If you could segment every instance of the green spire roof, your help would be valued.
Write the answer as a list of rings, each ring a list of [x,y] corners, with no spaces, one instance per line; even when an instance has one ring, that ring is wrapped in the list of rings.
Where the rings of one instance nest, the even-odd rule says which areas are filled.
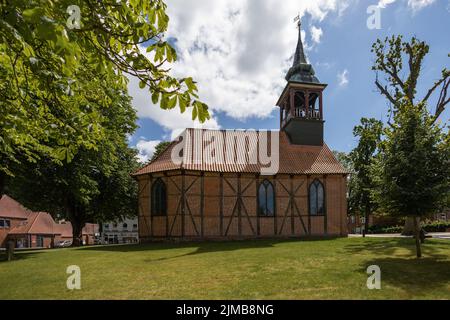
[[[294,61],[292,66],[289,70],[287,74],[285,79],[289,82],[314,83],[320,83],[316,76],[315,78],[315,73],[313,68],[311,64],[307,63],[301,38],[301,22],[299,18],[298,27],[299,32],[298,37],[298,41],[296,51],[294,57]]]

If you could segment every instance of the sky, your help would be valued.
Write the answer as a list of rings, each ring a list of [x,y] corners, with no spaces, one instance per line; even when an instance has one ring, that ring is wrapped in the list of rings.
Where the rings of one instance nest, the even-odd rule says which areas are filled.
[[[158,142],[172,140],[187,127],[218,129],[279,129],[279,109],[274,105],[286,84],[284,77],[292,63],[298,36],[298,30],[294,18],[300,14],[302,21],[302,36],[307,58],[312,65],[320,81],[329,85],[324,92],[325,141],[331,149],[348,152],[358,143],[351,133],[362,117],[372,117],[385,121],[388,114],[388,102],[374,87],[375,73],[370,69],[375,59],[370,46],[379,38],[400,34],[409,40],[413,35],[430,44],[430,51],[425,60],[418,86],[418,97],[423,97],[432,84],[438,80],[444,67],[449,68],[450,38],[450,0],[213,0],[167,0],[167,12],[170,18],[169,26],[166,36],[177,50],[178,60],[171,67],[174,76],[181,77],[192,76],[198,85],[200,100],[208,104],[211,116],[210,120],[203,124],[193,121],[189,112],[181,114],[179,109],[161,110],[158,105],[153,105],[148,91],[140,88],[136,79],[130,78],[129,91],[139,118],[138,122],[139,128],[129,139],[130,145],[139,149],[139,159],[144,162],[148,160]],[[373,15],[368,6],[376,6],[380,13],[380,29],[369,28],[367,21]],[[450,116],[448,109],[441,117],[446,121]],[[435,98],[430,100],[430,110],[434,110]]]

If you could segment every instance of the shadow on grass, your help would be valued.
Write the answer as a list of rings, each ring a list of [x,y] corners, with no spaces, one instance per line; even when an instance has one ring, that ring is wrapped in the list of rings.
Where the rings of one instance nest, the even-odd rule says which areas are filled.
[[[389,238],[391,239],[384,238],[380,239],[374,238],[366,238],[368,241],[361,241],[357,243],[348,245],[344,247],[344,252],[354,254],[371,252],[372,254],[385,255],[398,256],[398,249],[404,249],[408,250],[408,254],[402,255],[402,256],[415,258],[416,254],[415,240],[411,238]],[[447,241],[428,239],[421,246],[424,257],[430,257],[438,259],[448,259],[449,255],[443,255],[442,251],[450,252],[450,241]]]
[[[243,240],[225,241],[175,242],[156,242],[143,244],[129,245],[117,245],[95,246],[83,248],[83,250],[101,251],[132,252],[141,251],[164,250],[188,248],[196,248],[195,252],[189,254],[197,254],[215,252],[222,252],[246,249],[265,248],[270,248],[280,243],[319,241],[329,241],[330,239],[318,239],[265,239]]]
[[[35,255],[41,253],[39,252],[21,252],[17,253],[17,251],[14,255],[13,260],[11,261],[15,261],[27,259],[32,257]],[[0,254],[0,263],[7,263],[7,254],[3,252],[1,253]]]
[[[347,245],[344,249],[347,253],[356,254],[371,254],[370,259],[363,262],[360,271],[365,273],[369,265],[378,265],[381,270],[381,281],[388,284],[402,289],[414,296],[428,293],[432,293],[438,290],[448,290],[446,288],[450,282],[450,241],[443,241],[427,240],[422,247],[423,258],[417,259],[416,255],[414,239],[384,239],[379,241],[375,240],[355,244]],[[397,249],[408,249],[408,254],[399,254]],[[376,259],[372,256],[380,256]],[[448,292],[448,298],[450,298],[450,292]]]

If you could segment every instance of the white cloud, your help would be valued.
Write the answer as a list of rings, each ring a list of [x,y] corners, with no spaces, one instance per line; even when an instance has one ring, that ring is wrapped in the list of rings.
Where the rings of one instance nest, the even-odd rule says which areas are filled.
[[[407,6],[415,13],[428,6],[434,3],[436,1],[434,0],[407,0]],[[379,0],[378,5],[378,7],[382,8],[386,8],[386,6],[397,1],[398,0]]]
[[[414,13],[434,3],[436,1],[434,0],[408,0],[408,6],[412,9]]]
[[[312,26],[310,30],[311,32],[311,36],[314,43],[320,43],[323,32],[321,28],[318,28],[314,26]]]
[[[396,2],[396,0],[381,0],[379,1],[377,6],[380,8],[386,8],[386,6],[392,3]]]
[[[348,76],[348,71],[349,70],[345,69],[340,73],[338,73],[337,78],[338,78],[338,82],[339,86],[343,87],[348,85],[349,81]]]
[[[342,14],[350,2],[358,0],[326,0],[308,1],[286,0],[281,6],[278,0],[221,0],[209,1],[187,0],[172,0],[167,2],[170,21],[166,36],[177,40],[175,44],[179,60],[171,66],[174,75],[179,77],[192,76],[198,83],[200,99],[208,104],[213,118],[201,127],[209,128],[220,128],[217,119],[214,115],[221,111],[236,119],[244,120],[250,117],[267,118],[275,108],[276,101],[286,83],[284,77],[291,64],[296,44],[298,31],[293,21],[294,16],[299,12],[302,17],[307,11],[313,21],[320,22],[330,14]],[[192,122],[189,110],[181,115],[178,109],[166,111],[152,105],[148,91],[139,89],[136,79],[131,79],[129,86],[130,93],[133,97],[133,103],[138,112],[139,117],[152,119],[169,132],[172,138],[186,127],[200,127],[199,122]],[[322,29],[313,26],[310,43],[304,42],[306,50],[321,39]]]
[[[139,81],[135,78],[130,77],[128,87],[129,93],[133,98],[132,103],[137,112],[139,118],[147,118],[151,119],[163,127],[170,135],[168,138],[172,140],[186,128],[191,127],[216,129],[220,128],[213,113],[211,119],[202,124],[197,121],[193,121],[190,109],[187,109],[185,113],[181,114],[178,108],[169,111],[161,109],[159,106],[153,104],[148,90],[139,88]]]
[[[161,141],[159,140],[152,140],[148,141],[144,140],[139,140],[137,144],[136,143],[136,147],[138,151],[138,156],[137,154],[138,159],[141,163],[145,163],[146,162],[152,157],[156,147]]]

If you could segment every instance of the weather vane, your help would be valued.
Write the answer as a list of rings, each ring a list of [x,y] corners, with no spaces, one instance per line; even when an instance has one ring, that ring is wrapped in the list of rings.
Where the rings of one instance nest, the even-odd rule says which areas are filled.
[[[302,26],[301,25],[300,13],[294,18],[294,22],[298,22],[298,27]]]

